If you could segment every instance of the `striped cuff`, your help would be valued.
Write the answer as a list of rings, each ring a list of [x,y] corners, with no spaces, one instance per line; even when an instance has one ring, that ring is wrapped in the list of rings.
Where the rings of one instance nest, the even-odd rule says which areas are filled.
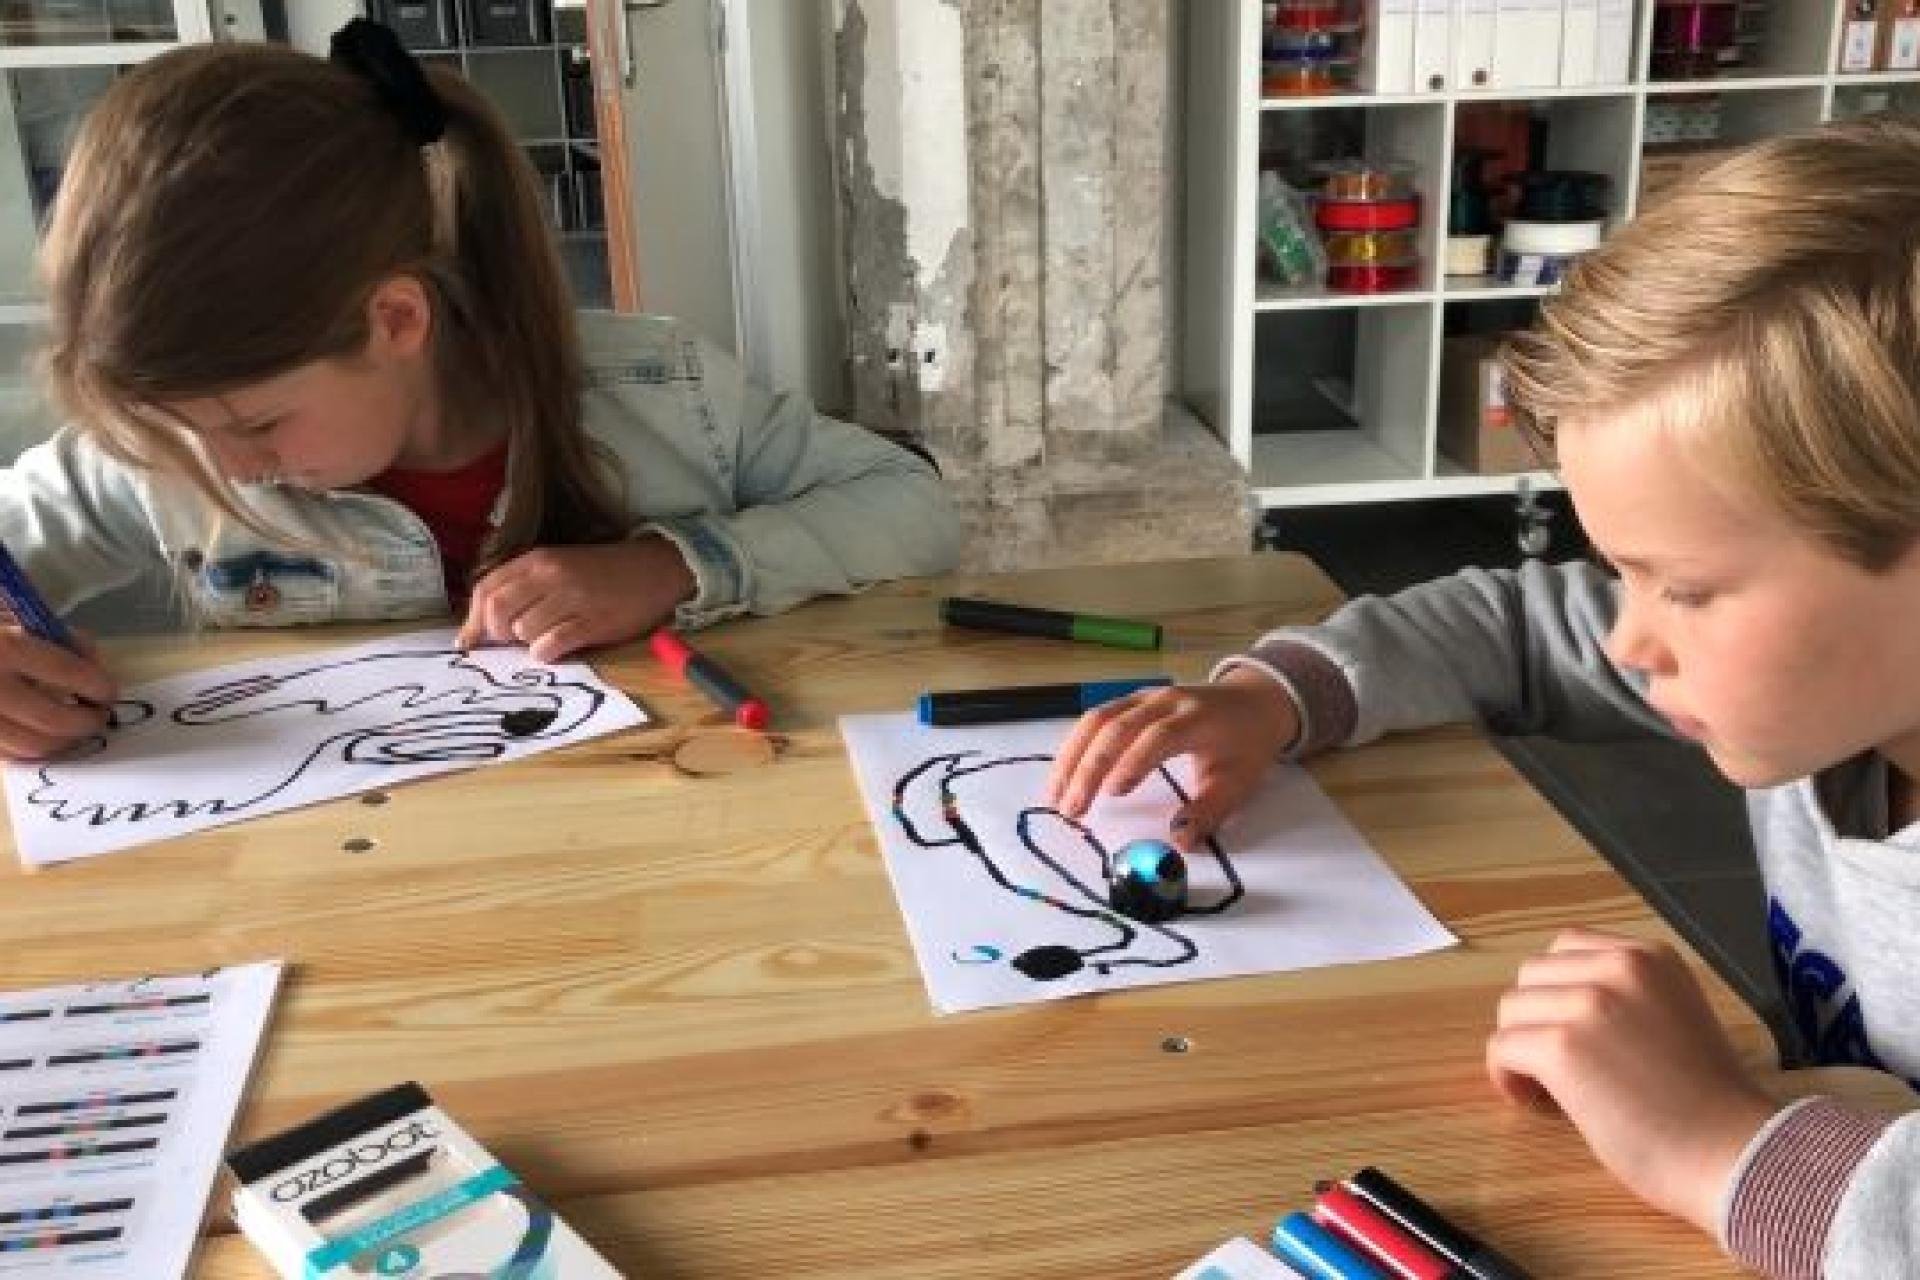
[[[1231,656],[1217,664],[1209,677],[1216,680],[1227,671],[1239,667],[1252,667],[1280,683],[1293,699],[1301,720],[1300,733],[1284,753],[1285,758],[1298,759],[1341,745],[1351,736],[1357,721],[1357,706],[1350,683],[1335,663],[1313,646],[1278,638],[1258,645],[1247,654]]]
[[[1746,1149],[1729,1190],[1723,1214],[1723,1237],[1728,1253],[1745,1266],[1773,1280],[1819,1280],[1829,1232],[1854,1171],[1891,1122],[1890,1118],[1855,1111],[1830,1098],[1817,1097],[1804,1100],[1777,1114]]]

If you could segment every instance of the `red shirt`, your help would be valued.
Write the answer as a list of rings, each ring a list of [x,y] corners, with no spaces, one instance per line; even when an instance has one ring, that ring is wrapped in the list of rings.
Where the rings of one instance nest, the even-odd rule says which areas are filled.
[[[468,464],[448,472],[394,468],[367,481],[366,487],[409,508],[426,523],[439,549],[449,599],[461,601],[469,595],[471,574],[481,546],[492,528],[490,516],[506,481],[507,449],[505,443]]]

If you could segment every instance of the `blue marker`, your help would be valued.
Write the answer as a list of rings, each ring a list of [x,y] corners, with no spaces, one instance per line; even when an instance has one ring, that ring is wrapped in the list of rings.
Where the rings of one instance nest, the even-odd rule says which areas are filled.
[[[1143,689],[1171,685],[1171,680],[1165,676],[1072,684],[1038,685],[923,693],[918,702],[918,721],[928,725],[959,725],[1075,716],[1085,711]]]
[[[1271,1241],[1274,1251],[1307,1280],[1390,1280],[1389,1276],[1303,1213],[1294,1211],[1275,1227]]]
[[[79,653],[75,639],[58,615],[48,606],[4,545],[0,543],[0,596],[23,628],[35,637]]]

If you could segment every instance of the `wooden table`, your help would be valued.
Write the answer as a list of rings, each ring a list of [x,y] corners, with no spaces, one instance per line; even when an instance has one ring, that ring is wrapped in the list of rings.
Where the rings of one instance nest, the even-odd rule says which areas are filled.
[[[1378,1162],[1544,1278],[1733,1275],[1706,1239],[1645,1209],[1601,1172],[1564,1120],[1503,1106],[1482,1077],[1482,1046],[1496,998],[1522,957],[1574,922],[1673,939],[1640,898],[1470,729],[1427,733],[1316,761],[1313,772],[1359,829],[1466,945],[1414,960],[1186,985],[946,1018],[933,1017],[834,723],[838,713],[903,709],[920,689],[1166,671],[1190,679],[1264,627],[1323,616],[1339,593],[1303,559],[1266,557],[901,585],[711,632],[702,643],[772,702],[780,735],[764,754],[633,647],[599,664],[665,724],[516,764],[396,789],[384,805],[351,799],[29,876],[2,859],[0,990],[287,955],[294,963],[239,1131],[254,1138],[366,1091],[414,1077],[631,1277],[1166,1278],[1232,1234],[1262,1235],[1281,1212],[1306,1205],[1314,1180]],[[932,601],[951,590],[1164,620],[1170,647],[1156,656],[941,628]],[[283,632],[133,643],[114,658],[126,678],[358,639],[362,632]],[[270,1274],[219,1213],[195,1274],[213,1280]],[[1763,1029],[1722,984],[1708,979],[1714,1003],[1757,1063],[1771,1056]]]

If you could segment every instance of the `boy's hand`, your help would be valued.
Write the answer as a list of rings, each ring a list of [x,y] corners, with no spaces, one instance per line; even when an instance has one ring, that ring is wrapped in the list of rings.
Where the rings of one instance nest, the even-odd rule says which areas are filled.
[[[1296,737],[1300,722],[1289,693],[1275,681],[1255,670],[1233,669],[1216,683],[1158,689],[1134,694],[1083,714],[1059,751],[1048,785],[1050,802],[1066,816],[1080,818],[1099,794],[1128,795],[1163,762],[1182,753],[1194,756],[1196,788],[1190,804],[1172,820],[1171,841],[1183,851],[1192,851],[1251,796],[1277,757]]]
[[[1666,946],[1577,928],[1558,935],[1547,952],[1523,963],[1515,986],[1503,996],[1485,1058],[1494,1084],[1512,1101],[1558,1103],[1607,1170],[1649,1203],[1714,1235],[1720,1201],[1738,1156],[1778,1107],[1747,1077],[1697,983],[1674,951]]]
[[[537,662],[555,663],[584,648],[627,641],[657,626],[696,591],[695,579],[676,546],[656,533],[623,542],[580,546],[537,547],[493,569],[476,583],[465,621],[455,642],[461,648],[518,642],[528,646]]]
[[[107,728],[108,706],[117,696],[116,684],[105,669],[90,638],[75,632],[82,654],[33,636],[15,624],[0,625],[0,757],[17,761],[46,759]]]

